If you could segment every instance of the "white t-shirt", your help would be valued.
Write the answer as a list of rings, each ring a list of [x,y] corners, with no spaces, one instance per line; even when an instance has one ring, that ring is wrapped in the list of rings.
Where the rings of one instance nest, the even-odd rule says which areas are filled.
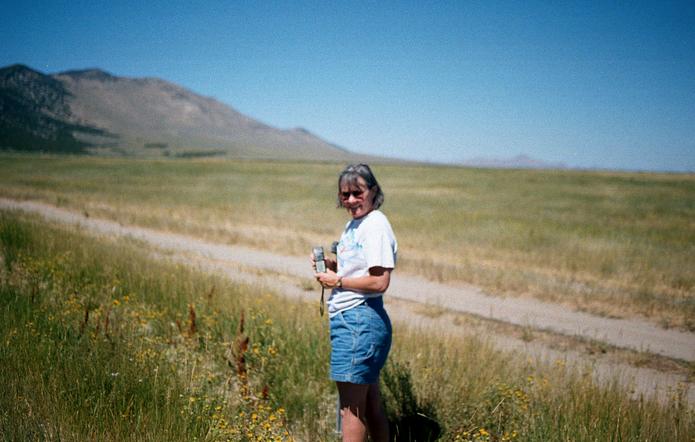
[[[337,251],[337,274],[342,277],[357,277],[369,275],[369,269],[373,267],[380,267],[391,269],[395,267],[397,252],[397,242],[389,221],[381,211],[373,210],[365,216],[348,222],[338,244]],[[380,292],[364,292],[341,288],[334,288],[328,301],[329,316],[333,317],[338,313],[361,304],[365,299],[377,297],[384,294]]]

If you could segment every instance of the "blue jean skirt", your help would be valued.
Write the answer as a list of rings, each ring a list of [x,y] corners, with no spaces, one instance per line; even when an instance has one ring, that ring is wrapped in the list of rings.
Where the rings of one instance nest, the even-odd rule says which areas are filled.
[[[391,322],[383,306],[383,297],[373,298],[368,299],[360,305],[338,313],[330,319],[331,357],[331,380],[359,384],[369,384],[376,383],[387,358],[391,346],[392,332]]]

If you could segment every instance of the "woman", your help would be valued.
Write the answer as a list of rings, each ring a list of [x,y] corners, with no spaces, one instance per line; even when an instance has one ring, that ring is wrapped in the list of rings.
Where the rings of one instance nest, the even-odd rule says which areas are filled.
[[[379,374],[386,360],[391,344],[391,324],[383,305],[383,294],[389,286],[391,273],[396,265],[397,242],[386,216],[379,209],[384,200],[383,193],[368,164],[349,165],[340,175],[338,182],[338,206],[345,208],[352,219],[347,223],[337,248],[337,260],[326,259],[327,272],[314,274],[324,287],[333,289],[328,301],[331,342],[331,379],[336,381],[340,400],[344,441],[365,441],[368,432],[373,441],[387,441],[389,437],[388,423],[382,406],[379,390]]]

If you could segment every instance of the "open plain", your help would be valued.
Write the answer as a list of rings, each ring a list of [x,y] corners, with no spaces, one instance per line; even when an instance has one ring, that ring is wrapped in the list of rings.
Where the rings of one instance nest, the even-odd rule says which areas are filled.
[[[401,244],[399,268],[389,293],[389,308],[401,328],[448,341],[467,337],[485,341],[498,351],[522,354],[536,367],[562,365],[569,372],[590,372],[591,384],[604,391],[616,388],[630,401],[655,401],[669,411],[678,403],[690,411],[693,403],[692,366],[695,348],[693,337],[693,295],[695,182],[691,175],[622,174],[602,172],[500,171],[417,166],[377,166],[388,199],[384,209],[391,219]],[[224,274],[231,280],[304,300],[303,304],[314,306],[316,290],[307,267],[306,252],[312,244],[328,245],[339,233],[345,216],[334,208],[334,178],[341,165],[211,161],[137,161],[85,158],[48,158],[5,155],[0,162],[3,209],[31,212],[85,234],[89,232],[113,238],[130,238],[147,246],[149,256]],[[403,345],[416,388],[424,398],[437,402],[422,383],[431,368],[417,367],[422,353]],[[438,411],[450,437],[484,437],[491,424],[472,424],[472,430],[451,427],[458,418]],[[692,421],[676,435],[676,440],[690,440]],[[544,440],[523,424],[525,440]],[[499,441],[512,435],[499,425]]]

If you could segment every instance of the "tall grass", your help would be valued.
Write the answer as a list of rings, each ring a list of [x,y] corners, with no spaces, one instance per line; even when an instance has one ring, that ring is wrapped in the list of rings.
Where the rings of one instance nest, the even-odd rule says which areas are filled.
[[[25,216],[5,212],[0,218],[0,247],[5,264],[0,275],[0,361],[5,379],[0,385],[0,434],[4,440],[46,439],[51,440],[331,440],[335,405],[334,388],[327,379],[328,343],[326,324],[304,303],[291,301],[256,287],[239,285],[174,264],[152,260],[138,243],[89,238],[73,229],[48,225]],[[398,434],[413,434],[408,418],[424,415],[442,440],[484,440],[577,441],[610,440],[690,441],[695,435],[695,417],[679,391],[668,406],[633,399],[616,385],[599,389],[588,372],[568,370],[560,360],[551,366],[515,354],[496,351],[481,338],[436,337],[415,329],[396,327],[394,349],[382,385],[391,421],[398,424]]]
[[[5,440],[48,439],[86,440],[170,440],[283,439],[308,431],[317,436],[325,433],[330,421],[324,413],[332,408],[331,388],[316,358],[327,359],[327,348],[321,327],[296,328],[296,315],[302,316],[299,304],[285,305],[273,320],[268,314],[274,304],[270,294],[258,295],[256,288],[230,285],[227,281],[193,272],[179,266],[149,261],[131,245],[92,241],[70,232],[49,228],[4,215],[0,221],[3,253],[19,250],[9,272],[4,270],[0,289],[2,346],[0,354],[5,380],[0,387],[0,432]],[[308,351],[288,352],[301,338],[313,343]],[[234,345],[241,335],[249,338],[249,347],[242,354]],[[244,359],[245,375],[240,377],[237,361]],[[295,388],[308,379],[309,390]],[[278,327],[297,331],[290,334],[279,333]],[[239,329],[243,311],[245,327]]]
[[[471,168],[379,165],[374,168],[386,193],[385,209],[400,241],[400,270],[447,282],[461,281],[481,286],[490,293],[514,296],[531,296],[603,315],[623,317],[642,316],[661,324],[695,329],[695,175],[561,171],[483,170]],[[99,158],[22,156],[3,154],[0,158],[0,196],[40,200],[123,222],[197,235],[211,240],[241,244],[303,256],[313,243],[329,243],[337,238],[346,215],[335,208],[335,178],[343,165],[335,164],[197,160],[193,161],[141,161]]]

